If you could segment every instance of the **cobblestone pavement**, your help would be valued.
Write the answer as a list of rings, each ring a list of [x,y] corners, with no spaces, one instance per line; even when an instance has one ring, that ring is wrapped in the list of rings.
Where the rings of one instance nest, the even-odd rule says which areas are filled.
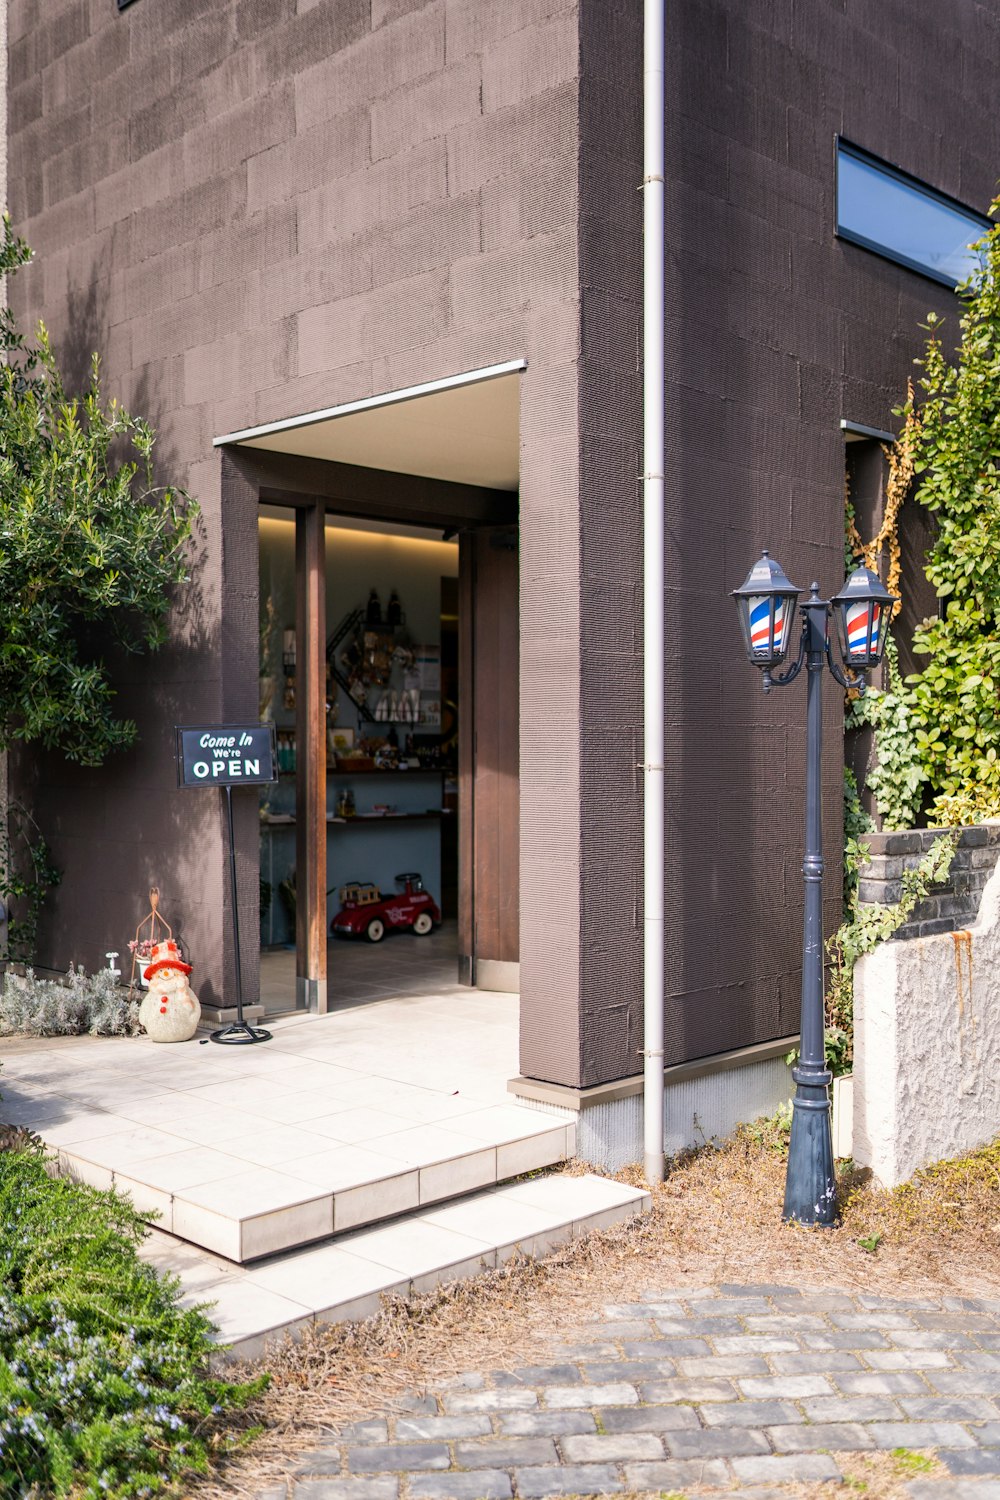
[[[600,1320],[573,1331],[570,1341],[546,1350],[546,1365],[451,1378],[406,1403],[406,1410],[341,1429],[332,1445],[304,1455],[292,1480],[259,1492],[258,1500],[538,1500],[548,1496],[716,1490],[751,1500],[788,1494],[779,1484],[841,1479],[838,1453],[905,1448],[936,1450],[950,1477],[914,1478],[905,1487],[915,1500],[1000,1500],[1000,1300],[909,1300],[841,1293],[818,1294],[777,1285],[725,1285],[648,1294],[640,1303],[606,1306]]]

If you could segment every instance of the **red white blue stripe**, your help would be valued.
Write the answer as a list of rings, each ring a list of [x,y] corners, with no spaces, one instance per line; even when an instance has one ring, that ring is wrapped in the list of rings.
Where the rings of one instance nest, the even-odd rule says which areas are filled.
[[[847,606],[846,619],[848,650],[852,656],[860,655],[868,656],[877,653],[881,609],[877,603],[872,604],[871,634],[869,639],[869,605],[867,600]]]
[[[789,611],[787,600],[775,601],[773,646],[771,638],[771,609],[772,595],[749,599],[750,642],[752,650],[780,655],[784,649],[784,634]]]

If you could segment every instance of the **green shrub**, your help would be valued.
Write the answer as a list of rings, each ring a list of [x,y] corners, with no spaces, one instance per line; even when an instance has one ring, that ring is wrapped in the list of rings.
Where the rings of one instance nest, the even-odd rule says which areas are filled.
[[[262,1389],[263,1381],[239,1385],[209,1377],[211,1325],[201,1310],[180,1310],[176,1278],[161,1278],[135,1251],[147,1231],[145,1222],[123,1198],[50,1176],[40,1151],[0,1150],[0,1495],[107,1500],[154,1496],[186,1475],[206,1470],[209,1454],[223,1447],[225,1413],[242,1406]]]
[[[5,974],[0,999],[0,1035],[21,1034],[37,1036],[81,1035],[134,1035],[139,1031],[138,1004],[122,986],[117,985],[110,971],[105,969],[88,976],[81,967],[71,966],[64,980],[40,980],[30,968],[22,975],[9,971]]]
[[[189,541],[197,506],[180,487],[157,485],[153,461],[155,434],[149,424],[103,395],[96,354],[88,384],[80,395],[67,394],[43,324],[29,345],[8,306],[0,309],[0,751],[19,741],[40,744],[84,765],[98,765],[137,738],[137,724],[115,712],[115,689],[106,659],[110,648],[134,654],[157,649],[167,639],[167,618],[175,588],[189,580],[191,559]],[[6,214],[0,221],[0,274],[9,277],[32,258],[30,248],[14,234]]]

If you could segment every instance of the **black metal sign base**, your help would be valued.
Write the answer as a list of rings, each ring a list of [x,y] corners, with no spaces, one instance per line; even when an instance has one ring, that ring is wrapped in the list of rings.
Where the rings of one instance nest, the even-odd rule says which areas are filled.
[[[233,916],[237,1021],[210,1034],[210,1041],[224,1045],[251,1045],[268,1041],[273,1037],[269,1031],[253,1027],[243,1016],[242,980],[235,852],[231,786],[227,783],[224,787],[227,812],[229,847],[232,912]]]
[[[270,1032],[261,1028],[256,1028],[244,1020],[233,1023],[210,1034],[210,1041],[225,1045],[250,1045],[270,1040],[272,1036]]]

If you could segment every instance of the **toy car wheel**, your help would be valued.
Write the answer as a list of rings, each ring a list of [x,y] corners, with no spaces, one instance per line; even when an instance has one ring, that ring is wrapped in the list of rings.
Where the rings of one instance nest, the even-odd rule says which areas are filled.
[[[368,924],[366,931],[366,936],[369,941],[373,943],[378,943],[383,939],[385,931],[385,926],[382,920],[378,918],[373,918]]]
[[[412,929],[415,934],[419,936],[427,935],[432,931],[433,925],[433,921],[429,912],[424,911],[417,915],[412,925]]]

